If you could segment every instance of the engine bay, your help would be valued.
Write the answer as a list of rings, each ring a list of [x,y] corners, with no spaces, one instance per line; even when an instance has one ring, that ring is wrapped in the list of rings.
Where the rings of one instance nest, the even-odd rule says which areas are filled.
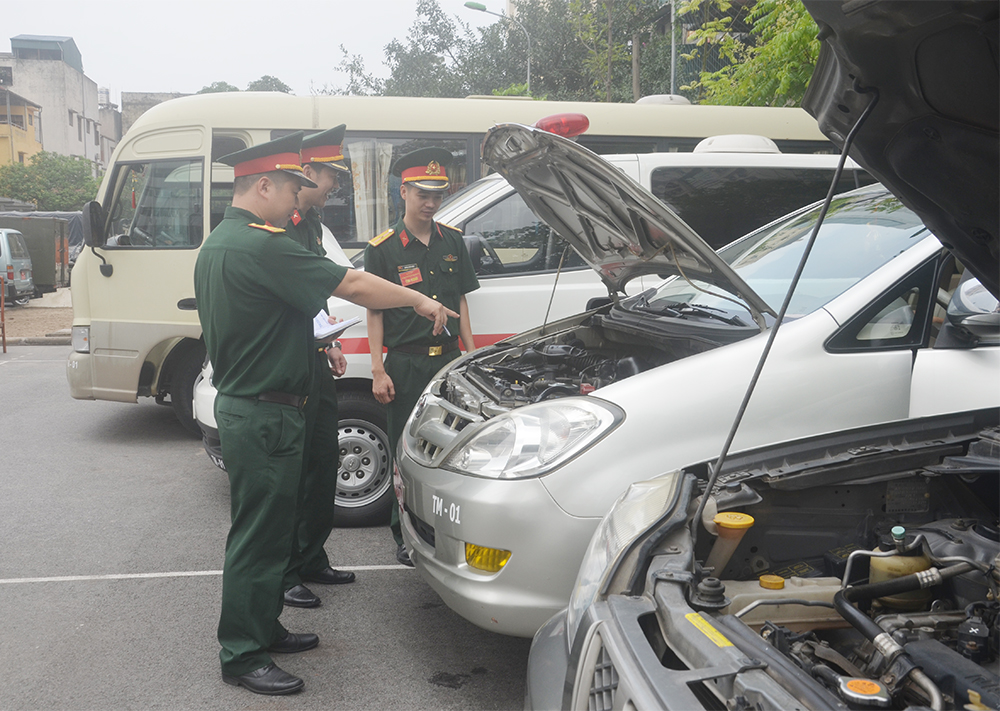
[[[472,382],[496,404],[506,408],[513,408],[554,398],[586,394],[645,371],[717,346],[722,344],[686,335],[655,333],[629,327],[611,326],[612,318],[593,314],[581,325],[520,345],[504,347],[470,361],[458,376]],[[450,397],[447,382],[441,393],[454,404],[463,405],[460,397]]]
[[[776,470],[737,473],[713,490],[720,509],[739,509],[714,516],[717,537],[698,541],[701,581],[690,588],[689,599],[693,608],[721,613],[726,633],[735,633],[734,620],[742,621],[749,642],[791,663],[785,681],[794,689],[796,684],[818,685],[828,702],[851,708],[913,708],[986,710],[1000,708],[1000,488],[1000,430],[992,427],[958,452],[959,444],[944,441],[930,452],[911,455],[904,471],[875,466],[870,476],[852,478],[830,474],[830,463],[805,474],[839,481],[816,486],[781,479]],[[795,471],[795,463],[786,462],[786,470]]]

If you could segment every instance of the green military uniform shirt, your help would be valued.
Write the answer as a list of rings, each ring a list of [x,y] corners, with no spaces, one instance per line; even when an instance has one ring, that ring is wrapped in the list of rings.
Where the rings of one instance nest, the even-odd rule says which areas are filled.
[[[480,287],[460,230],[435,222],[433,223],[431,240],[427,246],[406,232],[404,223],[401,219],[394,229],[383,233],[369,242],[365,251],[365,270],[387,280],[418,291],[444,304],[448,308],[459,314],[461,296]],[[389,348],[405,345],[437,345],[452,342],[459,335],[459,320],[449,317],[447,326],[452,335],[448,335],[443,331],[437,336],[433,335],[433,322],[416,316],[410,308],[395,308],[383,310],[384,345]]]
[[[253,397],[267,391],[278,391],[294,395],[306,395],[311,383],[315,353],[312,320],[345,275],[347,269],[306,250],[287,237],[283,230],[259,224],[259,217],[239,208],[228,207],[221,224],[209,235],[200,251],[194,274],[196,298],[207,350],[214,367],[213,383],[221,394],[239,397]]]
[[[287,235],[299,244],[318,256],[325,257],[327,253],[322,244],[322,229],[321,214],[315,208],[311,208],[302,216],[297,209],[285,228]]]

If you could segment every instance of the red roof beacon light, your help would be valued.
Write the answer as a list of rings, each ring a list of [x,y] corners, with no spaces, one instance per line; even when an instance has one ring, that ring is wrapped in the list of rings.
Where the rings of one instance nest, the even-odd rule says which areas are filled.
[[[533,127],[567,138],[573,138],[587,131],[590,124],[587,116],[580,113],[561,113],[542,118],[535,123]]]

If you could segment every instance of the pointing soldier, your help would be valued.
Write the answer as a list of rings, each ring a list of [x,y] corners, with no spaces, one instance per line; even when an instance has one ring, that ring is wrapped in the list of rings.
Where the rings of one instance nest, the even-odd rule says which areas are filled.
[[[213,381],[218,392],[214,409],[230,482],[231,518],[223,574],[222,609],[218,630],[223,680],[256,693],[274,695],[294,693],[304,688],[303,680],[275,666],[271,654],[303,652],[318,645],[317,635],[289,633],[278,620],[283,604],[283,577],[291,555],[306,426],[303,411],[316,363],[312,321],[331,293],[372,309],[411,307],[421,316],[433,322],[432,333],[441,333],[448,317],[458,317],[439,303],[414,291],[338,265],[299,246],[285,235],[284,227],[294,212],[299,189],[317,185],[304,176],[299,160],[301,133],[235,152],[219,160],[234,167],[234,195],[221,223],[204,241],[197,260],[194,277],[198,311],[208,353],[215,367]]]
[[[456,333],[467,351],[475,349],[465,294],[478,288],[479,284],[460,231],[432,220],[450,184],[446,170],[453,158],[450,151],[432,146],[400,156],[390,171],[402,180],[400,194],[405,206],[404,214],[396,226],[371,240],[365,250],[365,270],[434,299],[461,315],[457,318],[450,318],[446,330],[437,333],[403,309],[368,309],[368,334],[372,360],[373,394],[378,401],[387,405],[387,430],[394,453],[406,421],[423,389],[440,368],[460,354]],[[397,547],[397,559],[403,564],[412,565],[402,540],[398,507],[392,506],[391,527]],[[383,345],[389,350],[384,362],[382,356]]]

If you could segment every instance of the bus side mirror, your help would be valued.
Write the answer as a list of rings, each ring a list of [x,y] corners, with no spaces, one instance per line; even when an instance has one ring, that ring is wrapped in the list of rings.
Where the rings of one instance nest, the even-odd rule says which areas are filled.
[[[82,214],[83,220],[83,236],[84,242],[102,262],[99,268],[102,275],[109,278],[113,272],[113,266],[109,264],[103,256],[97,253],[95,247],[104,247],[104,239],[105,213],[100,203],[96,201],[90,201],[83,206]]]
[[[83,206],[83,234],[84,244],[89,247],[100,247],[104,245],[104,234],[105,216],[103,208],[99,202],[95,201],[90,201]]]

